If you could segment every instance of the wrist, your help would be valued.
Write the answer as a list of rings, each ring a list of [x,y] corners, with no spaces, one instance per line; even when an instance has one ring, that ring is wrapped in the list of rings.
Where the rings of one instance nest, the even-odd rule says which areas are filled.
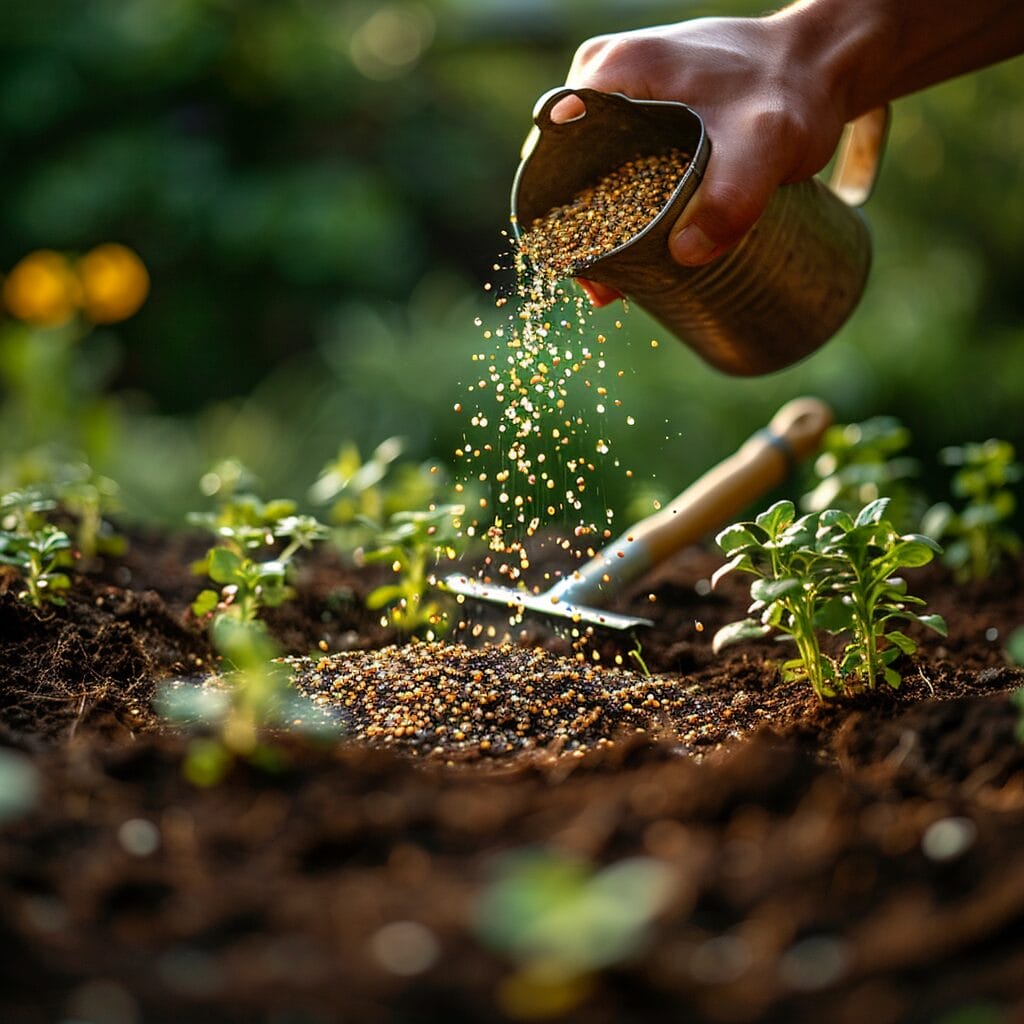
[[[893,63],[891,55],[900,30],[884,16],[884,6],[870,3],[851,3],[847,0],[800,0],[768,18],[783,36],[786,67],[799,68],[830,101],[839,121],[845,123],[885,102],[888,97],[889,77]]]

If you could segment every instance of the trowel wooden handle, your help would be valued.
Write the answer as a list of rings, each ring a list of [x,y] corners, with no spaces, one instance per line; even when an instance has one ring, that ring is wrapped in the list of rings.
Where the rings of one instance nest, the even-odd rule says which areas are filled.
[[[727,523],[752,502],[783,481],[795,464],[817,450],[824,432],[833,420],[831,409],[819,399],[804,397],[792,400],[780,408],[766,428],[756,432],[736,452],[704,474],[662,510],[642,520],[554,588],[562,598],[586,604],[602,604],[602,594],[633,579],[683,547],[696,542]]]
[[[766,428],[757,432],[735,453],[704,474],[666,507],[635,525],[628,535],[645,545],[653,566],[687,544],[694,543],[727,522],[759,497],[783,481],[794,465],[816,451],[825,430],[832,422],[832,411],[820,400],[806,397],[793,400],[779,409]]]

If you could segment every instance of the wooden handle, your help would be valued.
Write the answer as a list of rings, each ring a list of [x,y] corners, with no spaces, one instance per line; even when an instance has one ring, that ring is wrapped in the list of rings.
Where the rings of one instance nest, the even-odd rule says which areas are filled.
[[[735,453],[704,474],[666,507],[635,525],[628,535],[646,546],[651,564],[656,564],[689,543],[694,543],[727,522],[753,501],[783,481],[795,464],[815,451],[825,430],[832,421],[831,409],[817,399],[806,397],[793,400],[780,408],[765,430],[758,431]]]
[[[641,521],[552,589],[560,598],[586,604],[600,604],[602,594],[633,579],[687,545],[695,543],[730,520],[760,496],[783,481],[796,464],[816,451],[824,432],[834,419],[830,408],[817,398],[804,397],[792,400],[780,408],[766,428],[756,432],[736,452],[709,470],[664,508]]]

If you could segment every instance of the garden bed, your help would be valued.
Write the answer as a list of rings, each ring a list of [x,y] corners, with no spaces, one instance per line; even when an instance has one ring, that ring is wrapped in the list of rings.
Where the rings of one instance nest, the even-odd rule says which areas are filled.
[[[1024,680],[1003,654],[1004,641],[1024,620],[1024,563],[990,582],[958,586],[936,564],[912,572],[913,588],[949,625],[948,639],[922,632],[901,686],[822,706],[807,685],[778,683],[778,644],[750,644],[713,656],[709,637],[746,611],[746,585],[730,577],[709,594],[706,583],[721,558],[690,548],[623,595],[617,610],[655,619],[641,646],[650,677],[630,671],[629,642],[595,641],[604,669],[579,665],[567,643],[541,624],[527,624],[508,647],[485,647],[466,632],[440,645],[409,647],[361,603],[382,577],[318,552],[301,570],[297,600],[267,613],[273,634],[288,653],[304,657],[306,687],[341,724],[344,737],[328,742],[280,734],[274,766],[238,762],[217,786],[194,787],[181,772],[188,739],[153,715],[152,698],[161,680],[202,677],[215,661],[204,633],[187,611],[199,585],[186,571],[203,543],[149,536],[134,538],[127,556],[76,582],[66,606],[39,613],[17,601],[10,576],[0,576],[0,744],[31,759],[42,787],[35,807],[5,826],[0,845],[0,1020],[14,1024],[71,1020],[102,1024],[158,1024],[173,1021],[261,1022],[558,1020],[587,1021],[999,1021],[1024,1012],[1024,748],[1015,736],[1020,712],[1009,696]],[[344,698],[384,660],[441,696],[467,693],[465,727],[395,727],[379,704],[408,698],[369,684],[347,709]],[[612,902],[632,924],[609,923],[595,897],[604,868],[625,863],[643,868]]]

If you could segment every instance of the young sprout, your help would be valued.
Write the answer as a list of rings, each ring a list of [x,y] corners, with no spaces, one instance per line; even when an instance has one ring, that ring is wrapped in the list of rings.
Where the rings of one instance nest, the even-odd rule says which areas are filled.
[[[713,637],[713,650],[717,653],[731,644],[765,636],[774,629],[794,642],[799,656],[783,663],[784,679],[806,678],[820,699],[836,695],[837,674],[835,664],[821,649],[814,619],[822,600],[821,590],[824,585],[823,556],[814,547],[819,514],[811,513],[798,518],[792,501],[780,501],[750,522],[734,524],[721,532],[715,540],[730,560],[712,576],[712,587],[729,572],[740,571],[756,576],[750,588],[751,604],[747,613],[758,615],[726,625]]]
[[[189,521],[206,525],[220,540],[193,569],[208,576],[220,589],[204,589],[193,602],[192,609],[197,618],[217,613],[230,615],[244,622],[254,622],[264,607],[277,607],[294,595],[289,578],[294,557],[301,550],[311,548],[315,542],[329,536],[328,528],[311,516],[296,514],[294,502],[281,499],[264,503],[252,495],[230,496],[212,513],[194,514]],[[257,553],[283,541],[285,546],[276,554],[262,560]]]
[[[516,851],[499,860],[476,908],[476,929],[484,943],[511,958],[525,972],[532,972],[564,987],[595,973],[639,955],[649,942],[651,925],[673,895],[672,873],[664,862],[640,855],[600,866],[542,849]]]
[[[34,490],[4,494],[0,500],[0,563],[14,566],[26,585],[18,597],[40,610],[47,604],[60,605],[67,604],[61,593],[70,589],[71,579],[63,570],[73,563],[72,542],[67,533],[45,520],[44,513],[54,510],[55,503]]]
[[[1022,538],[1010,524],[1018,505],[1013,486],[1020,481],[1024,468],[1017,462],[1013,445],[1004,440],[990,439],[984,443],[945,448],[939,455],[945,464],[958,467],[952,479],[952,492],[965,503],[959,511],[946,502],[934,505],[926,514],[922,522],[923,533],[946,542],[945,561],[954,571],[958,580],[985,579],[999,571],[1007,557],[1018,555],[1022,549]]]
[[[337,540],[342,549],[351,550],[371,544],[389,519],[396,513],[422,509],[439,498],[448,481],[435,465],[399,461],[404,445],[400,438],[392,437],[380,443],[364,462],[356,444],[344,443],[336,457],[323,468],[319,477],[309,490],[309,499],[315,506],[329,506],[328,518],[337,528]]]
[[[920,615],[907,606],[924,606],[924,601],[907,593],[906,581],[894,574],[902,569],[920,567],[930,562],[942,550],[932,538],[917,534],[899,535],[884,517],[889,500],[880,499],[865,506],[855,519],[844,512],[831,510],[821,513],[816,547],[832,562],[816,624],[832,633],[850,636],[838,668],[849,689],[861,685],[873,690],[880,680],[897,689],[902,679],[892,664],[902,655],[916,652],[917,642],[892,626],[897,622],[916,622],[946,636],[945,622],[939,615]]]
[[[829,508],[838,509],[854,515],[867,503],[882,497],[890,498],[887,516],[899,529],[909,529],[917,525],[927,503],[923,494],[914,483],[920,468],[917,460],[904,454],[911,441],[910,431],[893,416],[876,416],[858,423],[836,424],[827,430],[822,441],[821,452],[811,465],[808,490],[800,499],[800,507],[806,512],[819,512]]]
[[[875,686],[880,680],[895,688],[902,680],[893,663],[903,654],[914,653],[917,643],[893,625],[898,622],[915,622],[944,635],[947,627],[939,615],[922,615],[911,609],[925,602],[907,593],[906,582],[894,575],[898,570],[926,565],[941,549],[930,537],[914,534],[900,535],[884,517],[888,501],[883,498],[868,504],[854,517],[835,508],[797,518],[793,504],[785,500],[774,505],[751,523],[740,523],[723,530],[717,541],[730,560],[713,576],[713,584],[733,570],[754,574],[749,612],[758,615],[723,627],[713,639],[715,652],[732,643],[769,634],[773,629],[795,641],[799,657],[784,664],[785,678],[807,678],[820,699]],[[846,645],[837,660],[822,652],[820,637],[822,632],[846,638]]]
[[[266,738],[267,730],[298,728],[319,733],[330,726],[291,685],[291,670],[278,657],[276,645],[259,623],[246,622],[228,615],[215,618],[211,628],[212,643],[221,656],[227,670],[200,686],[180,681],[163,687],[157,695],[157,709],[167,718],[194,731],[184,762],[185,777],[198,786],[210,786],[218,783],[237,758],[273,769],[280,761],[279,751]]]
[[[408,511],[395,513],[377,539],[378,547],[362,555],[366,562],[390,562],[398,578],[397,582],[379,587],[366,598],[366,606],[371,609],[387,609],[389,622],[400,631],[407,634],[424,632],[430,637],[439,635],[446,629],[446,618],[433,586],[432,567],[443,557],[455,559],[456,531],[451,520],[464,512],[463,505],[441,505],[422,511]]]
[[[642,654],[642,644],[638,637],[633,636],[634,645],[628,652],[628,656],[634,660],[640,671],[645,677],[650,678],[652,674]]]
[[[86,462],[66,462],[57,467],[51,491],[60,509],[74,519],[74,536],[75,546],[83,563],[89,564],[97,555],[122,555],[128,546],[125,538],[118,534],[106,516],[117,509],[119,489],[115,481],[98,473]]]

